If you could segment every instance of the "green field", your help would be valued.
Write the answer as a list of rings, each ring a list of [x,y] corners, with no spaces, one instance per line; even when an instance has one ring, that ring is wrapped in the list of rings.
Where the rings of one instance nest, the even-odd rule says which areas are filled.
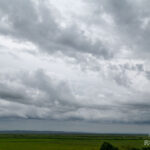
[[[127,150],[133,147],[139,148],[144,147],[144,142],[145,138],[147,141],[148,137],[149,136],[139,135],[108,135],[88,134],[40,134],[1,134],[0,137],[0,150],[99,150],[101,145],[104,141],[106,141],[116,146],[121,150]]]

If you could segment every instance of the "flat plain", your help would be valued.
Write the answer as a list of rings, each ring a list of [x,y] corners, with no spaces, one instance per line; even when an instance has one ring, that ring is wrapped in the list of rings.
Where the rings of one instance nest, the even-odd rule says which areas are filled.
[[[144,147],[144,140],[148,140],[149,137],[146,135],[119,135],[109,134],[111,135],[105,134],[0,134],[0,150],[99,150],[102,143],[104,142],[108,142],[116,146],[121,150],[129,150],[129,149],[134,147],[136,148],[140,148]]]

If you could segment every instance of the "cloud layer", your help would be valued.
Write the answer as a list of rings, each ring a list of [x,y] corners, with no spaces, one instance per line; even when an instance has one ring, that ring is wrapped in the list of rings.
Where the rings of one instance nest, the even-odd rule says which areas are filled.
[[[0,0],[0,68],[0,118],[15,118],[55,120],[76,120],[92,122],[107,122],[136,123],[150,123],[150,61],[149,44],[150,38],[149,25],[150,17],[149,6],[150,4],[148,0],[141,1],[137,0],[133,1],[129,0],[119,0],[113,1],[109,0],[93,1],[87,1],[77,0],[77,2],[64,0],[37,1],[31,0]]]

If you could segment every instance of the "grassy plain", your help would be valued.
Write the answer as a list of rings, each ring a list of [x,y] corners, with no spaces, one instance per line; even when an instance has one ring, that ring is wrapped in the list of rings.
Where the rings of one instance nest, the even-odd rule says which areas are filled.
[[[106,141],[114,145],[115,146],[119,147],[120,150],[127,150],[132,147],[134,147],[139,148],[144,147],[144,140],[148,140],[148,136],[144,135],[112,135],[92,134],[0,134],[0,150],[99,150],[101,145],[104,141]]]

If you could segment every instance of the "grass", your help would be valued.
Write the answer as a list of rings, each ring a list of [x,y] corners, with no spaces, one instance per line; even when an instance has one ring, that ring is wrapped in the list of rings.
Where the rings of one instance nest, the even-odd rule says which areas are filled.
[[[106,141],[120,148],[120,150],[127,150],[131,147],[133,147],[140,148],[144,146],[144,139],[148,139],[148,137],[143,135],[104,135],[84,134],[38,134],[40,135],[34,134],[1,134],[0,137],[0,150],[99,150],[101,145],[104,141]]]

